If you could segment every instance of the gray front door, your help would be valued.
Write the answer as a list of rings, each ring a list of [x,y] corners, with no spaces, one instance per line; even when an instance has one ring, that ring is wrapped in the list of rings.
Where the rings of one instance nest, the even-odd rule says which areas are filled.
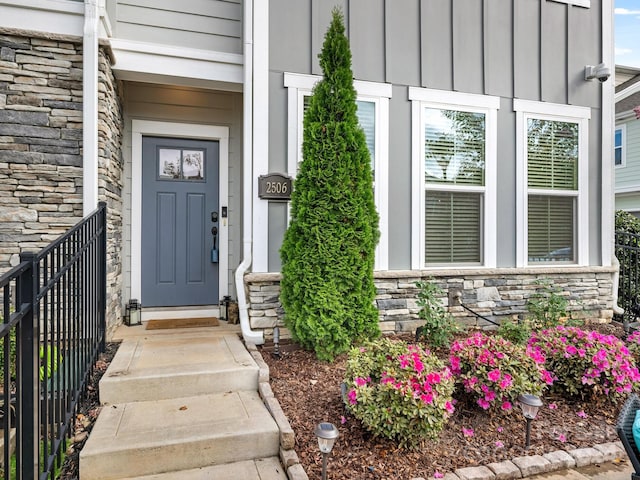
[[[218,264],[213,261],[211,250],[214,246],[212,227],[219,228],[219,223],[214,221],[218,215],[219,159],[219,142],[149,137],[143,138],[142,180],[142,295],[141,302],[144,307],[157,306],[178,306],[218,304]],[[219,249],[218,235],[215,247]]]

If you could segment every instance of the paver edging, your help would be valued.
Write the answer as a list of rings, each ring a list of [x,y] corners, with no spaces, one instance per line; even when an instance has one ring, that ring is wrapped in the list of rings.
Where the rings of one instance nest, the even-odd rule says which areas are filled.
[[[269,382],[269,368],[255,344],[250,342],[245,342],[247,349],[255,361],[259,368],[259,375],[258,392],[264,403],[277,425],[280,433],[280,460],[286,471],[289,480],[308,480],[308,477],[303,467],[295,450],[295,434],[274,393]]]

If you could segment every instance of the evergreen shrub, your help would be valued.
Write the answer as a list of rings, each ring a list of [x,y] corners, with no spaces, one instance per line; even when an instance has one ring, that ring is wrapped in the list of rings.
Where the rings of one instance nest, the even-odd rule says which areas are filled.
[[[282,262],[281,299],[285,314],[284,320],[294,339],[304,348],[315,351],[318,359],[333,360],[336,355],[348,351],[354,341],[373,338],[379,335],[378,312],[374,303],[376,291],[373,280],[375,249],[379,237],[378,218],[373,195],[373,179],[369,153],[356,113],[357,106],[351,66],[351,54],[341,11],[335,9],[319,58],[324,77],[315,86],[304,119],[303,142],[303,156],[292,192],[290,221],[280,252]]]

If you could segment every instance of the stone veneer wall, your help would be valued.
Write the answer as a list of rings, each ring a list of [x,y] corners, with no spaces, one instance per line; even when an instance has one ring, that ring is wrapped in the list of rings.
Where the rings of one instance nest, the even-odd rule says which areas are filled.
[[[561,290],[569,301],[569,309],[573,317],[601,321],[610,321],[613,315],[612,281],[615,270],[611,267],[556,267],[529,269],[502,268],[496,269],[420,271],[397,271],[375,272],[374,277],[377,290],[376,302],[379,312],[380,329],[384,332],[414,332],[422,323],[418,316],[416,280],[433,279],[443,290],[442,304],[463,324],[491,329],[492,324],[476,317],[463,308],[460,303],[480,314],[495,321],[525,314],[527,299],[539,288],[538,280],[547,279]],[[279,299],[279,289],[280,274],[252,274],[245,275],[245,285],[248,291],[249,315],[252,329],[265,329],[266,336],[271,335],[274,325],[282,326],[283,311]]]
[[[19,252],[40,250],[76,224],[83,216],[82,184],[83,178],[82,163],[82,37],[0,29],[0,226],[0,273],[19,263]],[[111,71],[107,46],[103,45],[100,51],[99,112],[99,198],[108,203],[108,256],[107,319],[110,331],[120,320],[122,203],[121,196],[123,163],[120,148],[122,118],[115,80]]]
[[[116,328],[122,321],[122,295],[123,273],[122,267],[123,231],[123,204],[124,160],[122,152],[123,119],[122,108],[122,101],[119,94],[122,90],[111,69],[112,59],[109,48],[101,48],[99,57],[98,112],[98,189],[99,200],[107,202],[107,300],[106,304],[107,318],[107,339],[111,337]]]

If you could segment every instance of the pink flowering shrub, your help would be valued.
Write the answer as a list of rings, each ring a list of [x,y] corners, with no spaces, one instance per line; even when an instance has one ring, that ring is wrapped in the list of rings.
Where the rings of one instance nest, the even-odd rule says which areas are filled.
[[[455,377],[459,389],[472,395],[474,401],[484,410],[492,408],[507,412],[512,410],[520,394],[526,393],[541,395],[547,386],[553,382],[553,377],[544,367],[544,357],[523,346],[514,344],[500,336],[488,336],[482,333],[477,333],[462,341],[455,341],[450,348],[450,368]]]
[[[401,447],[418,448],[423,439],[437,437],[454,410],[452,396],[454,388],[454,380],[449,370],[437,357],[418,345],[411,345],[404,342],[382,338],[351,350],[348,357],[345,376],[346,392],[345,402],[349,411],[373,434],[397,441]]]
[[[559,379],[554,384],[554,388],[565,394],[592,399],[618,399],[624,397],[635,388],[640,386],[640,374],[634,363],[634,359],[623,341],[612,335],[605,335],[595,331],[585,331],[576,327],[559,326],[533,334],[528,346],[546,358],[546,367]]]
[[[636,364],[640,363],[640,331],[636,331],[627,337],[626,341],[626,345],[630,353],[636,361]]]

